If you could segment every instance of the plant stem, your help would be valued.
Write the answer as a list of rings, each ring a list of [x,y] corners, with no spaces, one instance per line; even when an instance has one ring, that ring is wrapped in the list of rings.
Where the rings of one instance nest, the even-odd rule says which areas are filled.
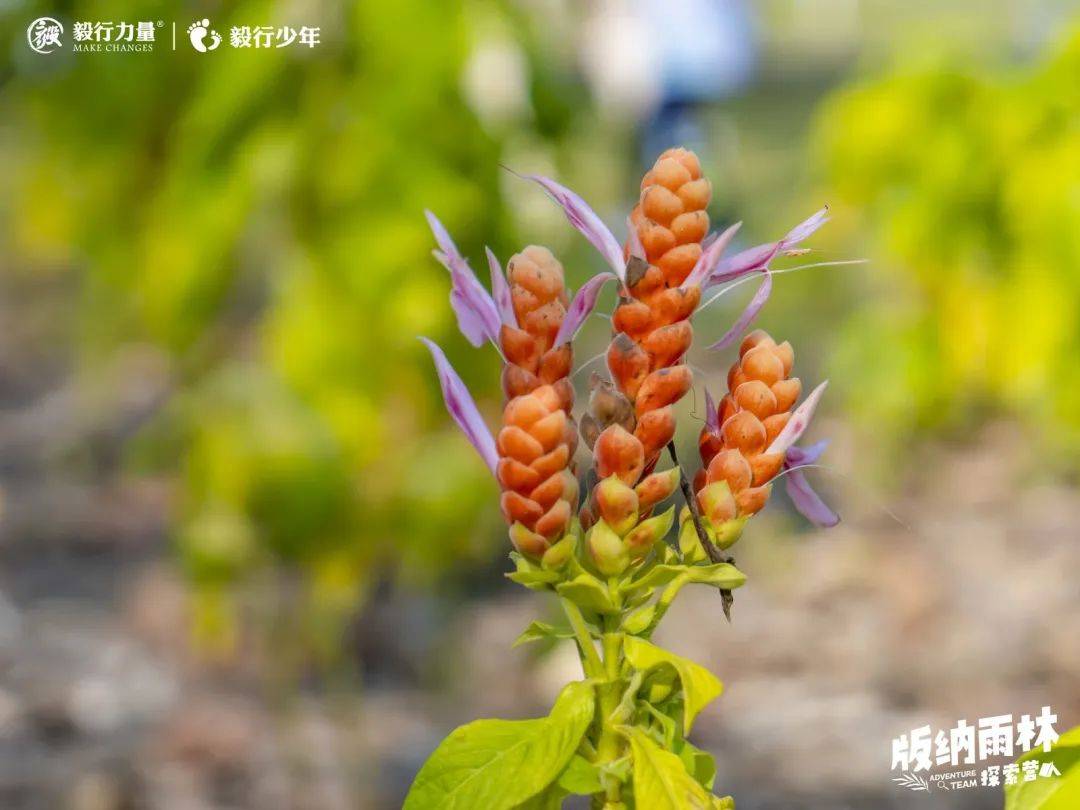
[[[652,634],[667,612],[678,593],[689,581],[689,577],[685,574],[681,574],[668,584],[657,601],[653,617],[646,631],[642,636],[647,639],[651,638]]]
[[[702,523],[696,500],[691,489],[690,484],[678,459],[674,439],[668,443],[667,448],[674,464],[680,469],[680,487],[688,508],[700,542],[707,555],[713,563],[732,562],[732,558],[724,556],[718,548],[709,539]],[[732,592],[727,589],[721,589],[722,605],[725,616],[731,622],[731,609],[734,600]]]
[[[703,548],[713,563],[718,563],[724,561],[719,549],[715,547],[708,537],[701,520],[697,505],[696,499],[693,494],[685,472],[682,468],[678,458],[673,439],[668,443],[667,448],[674,464],[680,469],[680,487],[688,508],[700,542]]]
[[[623,643],[624,635],[619,628],[619,619],[605,617],[605,631],[602,638],[604,681],[599,687],[600,735],[597,745],[597,763],[608,764],[620,758],[622,745],[621,737],[616,728],[618,719],[616,715],[622,698],[621,679],[623,660]],[[604,810],[622,807],[621,801],[622,785],[617,779],[609,778],[605,783]]]
[[[604,674],[604,664],[601,660],[593,643],[591,635],[579,608],[571,601],[563,597],[559,598],[575,635],[582,658],[583,671],[588,678],[602,678]]]

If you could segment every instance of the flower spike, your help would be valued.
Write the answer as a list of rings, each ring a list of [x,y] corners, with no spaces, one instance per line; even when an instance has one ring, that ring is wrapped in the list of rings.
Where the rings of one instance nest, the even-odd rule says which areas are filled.
[[[431,353],[436,367],[447,410],[471,444],[477,451],[491,472],[495,475],[498,459],[494,438],[484,422],[474,401],[467,388],[438,345],[426,337],[419,337]]]
[[[639,474],[648,474],[675,433],[675,405],[692,385],[692,374],[684,359],[694,337],[690,319],[700,301],[701,290],[699,285],[682,286],[703,255],[702,239],[708,234],[709,218],[706,209],[711,196],[711,183],[703,176],[697,155],[687,149],[677,148],[664,151],[642,178],[638,201],[630,216],[631,233],[626,252],[633,257],[640,247],[645,257],[628,263],[624,287],[612,316],[613,336],[607,352],[608,368],[621,396],[634,417],[626,428],[642,445],[645,460]],[[592,412],[592,422],[598,429],[610,424],[609,413]]]
[[[709,419],[699,438],[699,447],[704,467],[697,474],[694,485],[701,511],[716,532],[730,528],[729,544],[737,540],[742,524],[731,522],[747,519],[762,509],[770,497],[772,481],[782,469],[785,455],[769,446],[795,417],[790,411],[802,390],[800,380],[791,376],[795,353],[788,342],[778,344],[764,331],[756,330],[744,338],[739,349],[739,357],[728,373],[728,392],[721,401],[715,416]]]

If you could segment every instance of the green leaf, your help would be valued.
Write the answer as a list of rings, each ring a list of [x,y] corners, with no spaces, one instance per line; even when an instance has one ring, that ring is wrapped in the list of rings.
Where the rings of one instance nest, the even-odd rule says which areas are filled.
[[[698,748],[688,741],[683,740],[679,755],[690,774],[704,787],[708,790],[712,789],[716,774],[716,763],[714,757],[706,751]]]
[[[514,810],[559,810],[562,806],[563,800],[568,793],[557,784],[553,784],[539,794],[520,804],[515,806]]]
[[[642,633],[649,628],[656,613],[656,605],[649,605],[636,611],[628,616],[623,623],[623,630],[630,634],[636,635]]]
[[[696,527],[690,517],[688,510],[684,506],[679,533],[679,547],[685,561],[691,564],[700,562],[709,559],[697,534]]]
[[[730,564],[726,563],[704,566],[690,566],[688,571],[691,582],[709,584],[725,590],[732,590],[742,586],[746,581],[746,575]]]
[[[692,808],[699,810],[708,810],[713,807],[713,798],[686,769],[682,760],[676,755],[662,748],[642,729],[623,726],[620,730],[630,742],[633,759],[633,781],[636,807],[652,810],[685,810]]]
[[[502,810],[520,804],[542,792],[554,781],[573,755],[592,719],[595,702],[593,685],[587,682],[574,682],[564,689],[548,717],[524,721],[480,720],[458,728],[443,741],[420,770],[405,801],[403,810],[471,810],[475,808]]]
[[[1041,763],[1052,762],[1060,773],[1059,777],[1039,777],[1033,781],[1018,781],[1016,785],[1005,785],[1005,810],[1072,810],[1080,806],[1080,726],[1062,734],[1049,752],[1044,752],[1041,747],[1020,757],[1017,763],[1038,759]]]
[[[548,623],[537,621],[533,621],[517,638],[512,644],[512,648],[534,641],[549,639],[574,639],[574,632],[568,628],[557,627]]]
[[[636,668],[644,671],[664,665],[674,668],[680,680],[684,697],[684,734],[689,735],[694,720],[703,707],[720,695],[723,687],[721,682],[705,668],[689,660],[676,655],[637,637],[629,636],[624,640],[624,649],[627,660]]]
[[[642,588],[653,588],[665,585],[681,575],[685,575],[689,582],[710,584],[730,591],[746,583],[746,575],[727,562],[708,565],[658,565],[654,567],[640,579],[631,583],[629,587],[635,590]]]
[[[584,609],[599,613],[615,613],[619,612],[612,599],[607,587],[596,578],[589,574],[582,574],[568,582],[562,583],[555,587],[557,592]]]
[[[516,571],[504,575],[510,580],[534,590],[548,590],[550,585],[560,580],[562,576],[559,572],[546,570],[530,561],[516,552],[511,552],[510,556],[516,567]]]
[[[600,769],[579,755],[575,755],[571,760],[558,779],[558,785],[568,793],[587,796],[600,792],[603,788],[600,778]]]
[[[632,768],[631,756],[627,755],[608,763],[601,767],[601,780],[603,783],[603,777],[608,776],[613,778],[622,783],[624,783],[629,779]]]

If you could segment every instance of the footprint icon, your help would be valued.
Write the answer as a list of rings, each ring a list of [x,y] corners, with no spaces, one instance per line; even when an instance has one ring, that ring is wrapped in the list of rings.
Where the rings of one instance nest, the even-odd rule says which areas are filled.
[[[187,30],[191,44],[196,51],[203,52],[212,51],[220,45],[221,41],[221,36],[215,31],[209,29],[210,23],[208,19],[204,18],[205,19],[197,20],[190,25]],[[207,41],[208,35],[210,41],[208,45]]]

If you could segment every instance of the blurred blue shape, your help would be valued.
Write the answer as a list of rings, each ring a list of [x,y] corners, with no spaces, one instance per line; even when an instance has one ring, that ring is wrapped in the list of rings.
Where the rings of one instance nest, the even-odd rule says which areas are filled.
[[[751,81],[756,71],[759,50],[750,7],[742,0],[641,0],[641,9],[653,37],[662,75],[662,94],[659,106],[646,126],[642,146],[644,163],[649,163],[659,152],[673,144],[680,144],[699,149],[704,139],[696,111],[700,104],[720,100],[740,93]]]

